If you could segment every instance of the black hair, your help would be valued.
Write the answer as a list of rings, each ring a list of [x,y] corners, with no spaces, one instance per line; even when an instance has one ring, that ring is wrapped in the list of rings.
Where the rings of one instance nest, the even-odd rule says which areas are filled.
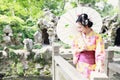
[[[80,22],[85,28],[85,26],[92,27],[93,23],[94,22],[90,21],[87,14],[83,13],[84,14],[79,15],[77,20],[76,21],[76,22]]]

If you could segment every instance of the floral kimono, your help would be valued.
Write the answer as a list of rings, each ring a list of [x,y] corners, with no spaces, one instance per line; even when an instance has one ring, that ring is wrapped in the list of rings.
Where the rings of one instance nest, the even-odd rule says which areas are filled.
[[[86,45],[87,49],[87,51],[75,52],[73,55],[73,61],[75,65],[76,63],[76,67],[79,72],[89,79],[90,77],[90,75],[91,71],[95,71],[95,69],[98,65],[99,66],[103,67],[104,66],[104,62],[105,54],[104,45],[101,35],[96,33],[93,31],[91,31],[89,35],[82,34],[82,39],[80,36],[75,39],[73,44],[73,48],[77,50],[78,49],[83,48],[81,47],[86,46],[82,43],[80,43],[84,41]],[[83,41],[80,40],[83,39]]]

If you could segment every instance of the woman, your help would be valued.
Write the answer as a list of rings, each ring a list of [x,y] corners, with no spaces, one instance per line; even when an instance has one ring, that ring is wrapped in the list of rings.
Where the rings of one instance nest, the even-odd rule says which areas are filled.
[[[90,21],[87,14],[83,14],[79,15],[77,20],[76,21],[76,22],[78,29],[79,33],[80,31],[80,36],[77,37],[74,41],[73,47],[75,52],[74,51],[73,58],[73,63],[77,65],[76,66],[77,70],[87,78],[88,78],[88,80],[90,79],[90,75],[92,71],[104,72],[103,71],[104,62],[105,54],[104,45],[101,35],[94,32],[91,27],[92,27],[93,23],[94,22]],[[84,44],[82,43],[80,42],[84,42]],[[83,37],[80,37],[81,36]]]

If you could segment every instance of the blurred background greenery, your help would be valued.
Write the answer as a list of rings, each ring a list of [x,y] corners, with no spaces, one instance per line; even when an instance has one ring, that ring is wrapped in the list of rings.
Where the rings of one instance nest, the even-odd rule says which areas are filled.
[[[102,17],[104,17],[110,15],[112,16],[114,13],[118,13],[119,9],[118,8],[119,5],[117,4],[116,3],[117,7],[115,7],[111,4],[110,3],[109,4],[110,0],[0,0],[0,38],[1,38],[0,40],[2,40],[3,28],[7,25],[9,24],[11,26],[14,33],[13,35],[15,38],[17,33],[22,33],[23,35],[23,39],[25,38],[29,38],[33,39],[33,36],[34,32],[38,30],[37,23],[38,19],[43,16],[44,12],[44,9],[47,8],[51,10],[56,16],[59,16],[65,12],[71,7],[75,7],[79,5],[77,4],[86,4],[90,5],[100,13]],[[118,0],[114,0],[116,1]]]
[[[13,37],[15,40],[18,39],[18,33],[22,33],[22,37],[21,42],[26,38],[34,39],[33,35],[34,35],[35,32],[39,30],[38,24],[37,23],[40,18],[45,16],[44,15],[45,9],[48,9],[58,17],[65,13],[66,11],[70,9],[78,6],[79,5],[88,5],[93,8],[99,12],[102,18],[109,16],[111,16],[111,17],[115,14],[119,14],[120,8],[120,0],[83,0],[0,0],[0,43],[2,43],[3,39],[3,34],[4,34],[3,30],[6,25],[10,25],[13,31]],[[39,63],[40,61],[45,62],[40,64],[45,65],[46,62],[45,61],[41,56],[37,56],[36,60],[33,59],[31,62],[31,59],[29,64],[28,62],[28,66],[29,66],[33,67],[31,68],[25,73],[22,67],[21,67],[22,65],[19,60],[19,55],[17,55],[11,50],[16,49],[23,49],[24,46],[23,45],[19,45],[17,46],[6,46],[10,49],[9,58],[10,59],[14,62],[13,63],[9,63],[8,66],[11,69],[7,71],[9,72],[5,74],[9,75],[13,74],[24,75],[28,75],[28,73],[39,75],[40,74],[36,71],[40,71],[34,68],[32,68],[36,66],[32,63]],[[63,47],[67,49],[71,47],[67,45],[62,42],[59,42],[59,44],[63,46]],[[39,45],[35,45],[34,44],[33,49],[39,49],[43,46]],[[103,35],[103,36],[106,40],[108,35],[104,34]],[[44,74],[50,74],[49,70]],[[4,48],[0,46],[0,50],[3,50]],[[33,57],[33,55],[31,55],[28,57]],[[3,64],[4,63],[0,63],[2,66]],[[4,60],[2,61],[6,61],[6,62],[8,61]],[[5,64],[4,64],[5,66],[7,65]],[[9,65],[10,64],[12,65]]]

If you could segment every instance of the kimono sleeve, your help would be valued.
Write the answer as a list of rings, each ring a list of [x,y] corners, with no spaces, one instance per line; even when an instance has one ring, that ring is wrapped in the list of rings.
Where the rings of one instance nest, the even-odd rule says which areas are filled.
[[[78,53],[77,55],[78,46],[78,42],[79,41],[75,40],[74,39],[72,47],[73,57],[73,64],[76,64],[78,61],[78,55],[77,57]]]
[[[96,61],[96,65],[103,66],[104,64],[105,56],[105,52],[104,43],[102,38],[101,35],[98,35],[96,41],[96,46],[95,55]]]

